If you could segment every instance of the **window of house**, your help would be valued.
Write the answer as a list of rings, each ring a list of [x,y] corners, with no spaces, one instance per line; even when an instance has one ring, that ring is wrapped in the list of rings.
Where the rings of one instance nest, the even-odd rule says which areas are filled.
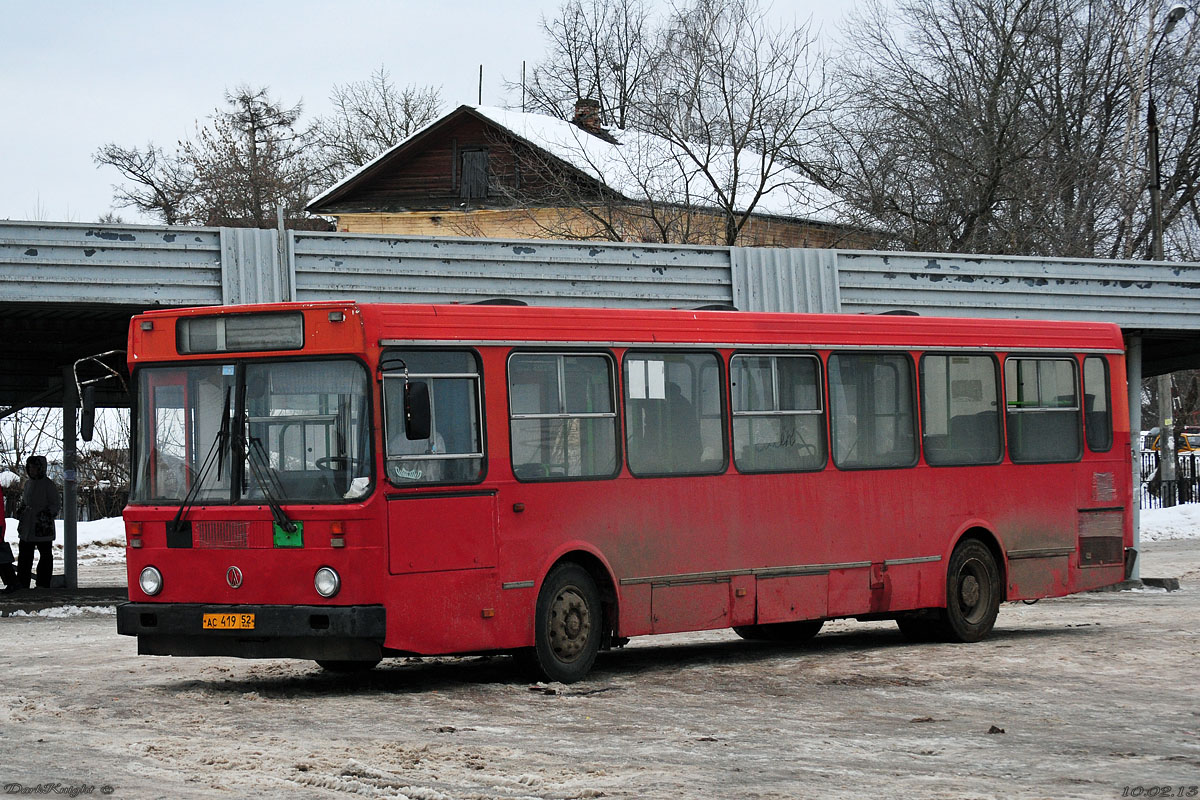
[[[1080,407],[1076,375],[1076,362],[1070,358],[1018,358],[1008,358],[1005,364],[1006,403],[1009,454],[1014,462],[1037,463],[1075,461],[1081,455]]]
[[[734,462],[741,472],[770,472],[811,470],[823,468],[826,458],[820,364],[815,356],[735,355],[731,360],[731,392],[733,411]]]
[[[1098,356],[1090,356],[1084,359],[1084,405],[1086,440],[1089,449],[1095,452],[1104,452],[1111,449],[1113,442],[1113,423],[1111,411],[1109,374],[1107,360]]]
[[[630,469],[635,475],[714,474],[723,471],[726,463],[720,360],[714,353],[638,352],[630,351],[625,360],[625,406],[628,461]]]
[[[880,353],[835,353],[829,357],[828,369],[833,439],[834,464],[843,469],[862,469],[912,466],[917,456],[912,365],[907,355]]]
[[[542,354],[523,353],[510,356],[508,376],[512,467],[519,480],[565,480],[575,478],[611,477],[617,473],[617,417],[614,398],[612,361],[608,356],[595,354]]]
[[[935,465],[995,464],[1002,456],[1002,443],[999,404],[999,386],[996,361],[992,357],[984,355],[925,355],[920,362],[924,454],[928,464]]]
[[[480,371],[475,353],[456,350],[431,351],[389,351],[382,357],[386,444],[386,467],[388,476],[393,484],[476,482],[482,477],[484,458],[481,407]],[[431,416],[430,436],[425,439],[410,440],[405,429],[404,406],[404,385],[406,380],[424,382],[428,386]]]

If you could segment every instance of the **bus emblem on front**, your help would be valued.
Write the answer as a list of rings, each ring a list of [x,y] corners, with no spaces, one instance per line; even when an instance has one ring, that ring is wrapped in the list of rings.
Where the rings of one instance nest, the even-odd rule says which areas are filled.
[[[226,579],[229,586],[234,589],[238,589],[242,585],[243,579],[242,571],[236,566],[230,566],[226,573]]]

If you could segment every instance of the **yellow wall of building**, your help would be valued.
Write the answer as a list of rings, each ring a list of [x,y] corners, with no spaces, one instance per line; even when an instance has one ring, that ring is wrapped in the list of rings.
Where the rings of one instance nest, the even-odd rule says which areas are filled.
[[[542,208],[538,209],[475,209],[471,210],[352,213],[336,215],[338,232],[415,236],[473,236],[487,238],[551,239],[614,239],[602,225],[581,210],[570,208]],[[743,246],[867,248],[871,246],[869,236],[863,232],[774,218],[755,217],[744,226],[738,244]],[[673,221],[677,232],[663,237],[661,229],[639,214],[597,210],[596,216],[609,222],[622,242],[657,242],[665,238],[692,244],[722,244],[724,238],[723,221],[715,215],[693,213]]]

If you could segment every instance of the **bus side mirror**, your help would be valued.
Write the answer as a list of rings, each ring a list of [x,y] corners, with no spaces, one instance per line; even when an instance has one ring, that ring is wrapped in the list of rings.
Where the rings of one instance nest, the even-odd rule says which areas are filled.
[[[425,440],[429,438],[431,433],[431,410],[428,386],[425,382],[406,382],[404,392],[404,415],[406,436],[407,440]]]
[[[89,442],[93,439],[95,419],[95,386],[85,386],[82,391],[80,421],[80,438],[85,442]]]

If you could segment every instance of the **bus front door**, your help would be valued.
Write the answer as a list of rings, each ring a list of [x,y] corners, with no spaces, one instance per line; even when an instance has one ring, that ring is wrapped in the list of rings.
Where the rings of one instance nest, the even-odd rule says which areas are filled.
[[[394,575],[410,573],[490,568],[496,566],[497,499],[494,491],[396,495],[388,498],[388,546],[389,572]]]

